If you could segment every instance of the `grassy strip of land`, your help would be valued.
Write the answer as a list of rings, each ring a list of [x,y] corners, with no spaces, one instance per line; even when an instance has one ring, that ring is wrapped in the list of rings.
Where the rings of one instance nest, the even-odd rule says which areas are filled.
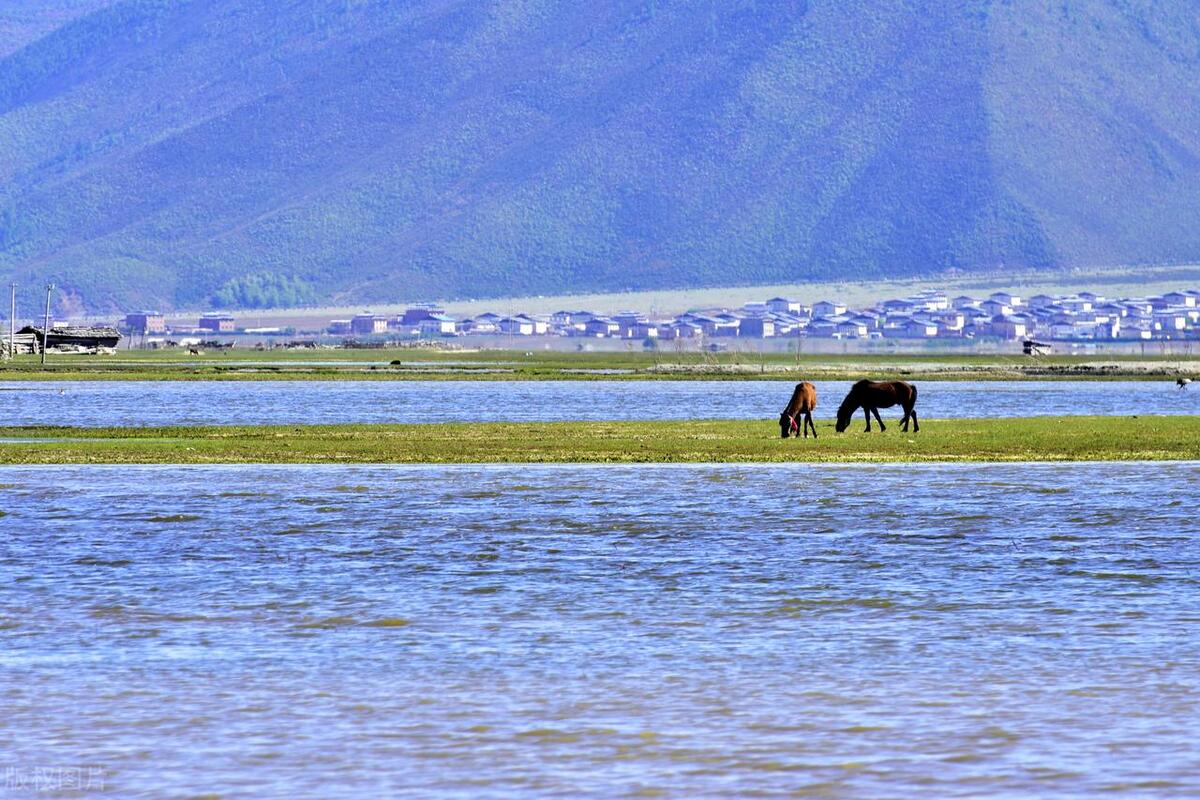
[[[1095,380],[1114,379],[1173,380],[1179,376],[1200,377],[1200,345],[1197,354],[1157,355],[1060,355],[1032,358],[1016,354],[992,354],[961,352],[906,353],[668,352],[664,351],[582,352],[503,350],[373,349],[321,350],[211,351],[199,356],[180,351],[122,351],[113,356],[53,355],[45,367],[32,355],[0,363],[0,381],[111,380],[575,380],[835,380],[868,377],[879,379],[995,380],[1050,379]]]
[[[1144,417],[1042,417],[1011,419],[925,420],[920,433],[905,433],[893,422],[884,433],[865,433],[859,416],[848,433],[836,434],[828,422],[819,424],[820,439],[782,440],[774,420],[514,423],[401,425],[255,426],[139,428],[0,428],[0,464],[411,463],[626,463],[751,462],[932,462],[1200,460],[1200,416]]]

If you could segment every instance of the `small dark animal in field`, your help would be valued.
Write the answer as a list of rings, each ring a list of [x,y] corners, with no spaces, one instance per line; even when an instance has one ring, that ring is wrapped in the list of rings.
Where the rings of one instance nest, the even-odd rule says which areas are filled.
[[[788,404],[781,414],[779,420],[782,438],[786,439],[794,432],[799,439],[803,425],[803,437],[807,438],[810,427],[814,440],[818,436],[812,417],[812,412],[817,406],[817,395],[815,385],[806,381],[796,385],[792,396]]]
[[[914,432],[920,431],[915,407],[917,396],[916,387],[904,381],[875,382],[867,380],[860,380],[854,384],[838,409],[835,430],[840,433],[846,430],[855,411],[862,407],[866,421],[866,432],[871,432],[871,415],[874,415],[881,431],[887,430],[878,413],[878,408],[888,408],[898,404],[903,408],[904,415],[901,421],[901,429],[907,432],[911,420]]]
[[[1188,385],[1192,383],[1192,379],[1182,377],[1177,379],[1176,384],[1179,389],[1185,389]]]

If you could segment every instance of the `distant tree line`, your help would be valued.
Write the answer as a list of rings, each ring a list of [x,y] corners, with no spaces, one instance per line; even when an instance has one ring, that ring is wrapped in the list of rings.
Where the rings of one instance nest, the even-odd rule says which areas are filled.
[[[220,308],[270,308],[312,305],[317,301],[317,294],[313,286],[301,278],[268,272],[230,279],[212,297],[213,306]]]

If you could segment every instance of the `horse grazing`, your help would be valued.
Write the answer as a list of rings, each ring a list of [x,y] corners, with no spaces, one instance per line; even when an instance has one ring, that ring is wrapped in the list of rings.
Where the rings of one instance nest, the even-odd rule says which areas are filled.
[[[860,380],[854,384],[838,409],[835,430],[840,433],[846,430],[855,411],[862,407],[866,420],[866,432],[871,432],[871,417],[873,413],[881,431],[887,430],[878,413],[878,408],[888,408],[898,404],[903,408],[904,415],[901,421],[903,431],[907,431],[911,419],[914,433],[920,430],[915,407],[917,396],[916,387],[904,381],[875,382],[867,380]]]
[[[799,438],[801,425],[797,421],[803,417],[803,434],[806,439],[811,428],[814,440],[818,436],[812,417],[812,412],[817,406],[817,395],[815,385],[806,381],[796,385],[792,396],[788,404],[781,414],[779,420],[782,438],[787,439],[792,432]]]

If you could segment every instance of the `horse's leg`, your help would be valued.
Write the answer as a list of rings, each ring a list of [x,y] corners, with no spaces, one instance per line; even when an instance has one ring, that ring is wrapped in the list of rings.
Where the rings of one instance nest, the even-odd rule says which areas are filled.
[[[919,431],[919,424],[914,406],[909,412],[913,425],[913,431],[914,433]]]
[[[863,408],[866,421],[866,427],[865,432],[871,432],[871,422],[870,409],[865,406]]]
[[[909,409],[905,409],[904,414],[902,418],[900,423],[902,432],[908,432],[909,428],[909,421],[911,410]]]
[[[806,412],[806,422],[808,426],[812,429],[813,438],[816,439],[817,437],[817,431],[815,427],[813,420],[811,411]]]
[[[871,409],[879,425],[881,432],[886,431],[886,427],[881,418],[876,407]]]

